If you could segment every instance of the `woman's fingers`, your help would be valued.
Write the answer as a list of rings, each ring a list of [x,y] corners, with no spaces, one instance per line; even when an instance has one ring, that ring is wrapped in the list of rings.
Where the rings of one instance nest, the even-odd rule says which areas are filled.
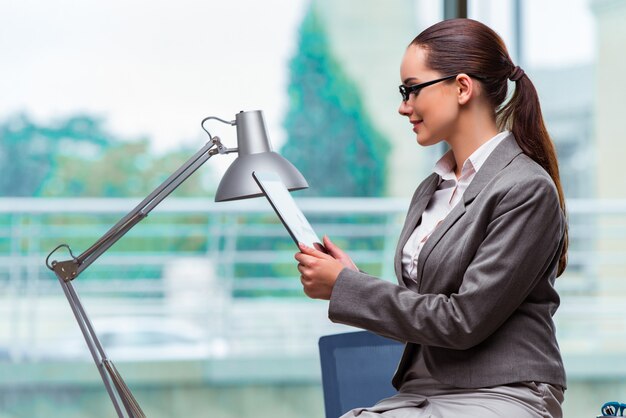
[[[323,268],[325,263],[331,260],[336,262],[332,257],[326,258],[317,257],[313,255],[306,254],[301,252],[302,253],[297,253],[294,257],[298,262],[297,268],[300,273],[305,275],[310,274],[314,271],[320,268],[324,269]],[[326,255],[318,251],[321,254]]]
[[[323,238],[323,242],[325,247],[328,251],[330,255],[331,255],[335,258],[338,258],[343,252],[342,250],[333,243],[327,235],[326,234]]]
[[[305,294],[312,298],[325,299],[329,299],[335,282],[340,272],[344,267],[341,262],[335,259],[331,256],[318,250],[302,245],[300,253],[296,253],[294,257],[298,262],[297,268],[300,274],[300,278]]]
[[[333,259],[332,255],[327,254],[314,248],[306,246],[305,244],[301,243],[299,243],[299,247],[302,253],[308,255],[318,258],[329,259]]]
[[[309,266],[314,263],[317,259],[316,257],[300,252],[302,253],[296,253],[294,257],[298,262],[298,268],[300,271],[300,267]]]
[[[353,270],[358,271],[358,269],[350,257],[343,250],[333,243],[326,234],[323,239],[324,245],[332,257],[341,262],[344,266]]]

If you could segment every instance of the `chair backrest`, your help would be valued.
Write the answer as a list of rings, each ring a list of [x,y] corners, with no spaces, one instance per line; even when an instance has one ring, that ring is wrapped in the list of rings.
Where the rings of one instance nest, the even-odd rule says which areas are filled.
[[[382,337],[367,331],[362,331],[320,337],[319,345],[326,418],[336,418],[354,408],[372,406],[381,399],[394,395],[396,391],[391,384],[391,380],[400,358],[404,345],[396,341]]]

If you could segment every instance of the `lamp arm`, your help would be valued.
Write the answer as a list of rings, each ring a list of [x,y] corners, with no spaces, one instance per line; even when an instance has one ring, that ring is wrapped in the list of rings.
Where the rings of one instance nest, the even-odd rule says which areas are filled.
[[[89,248],[76,258],[67,244],[62,244],[56,247],[46,258],[46,264],[48,268],[54,271],[61,285],[99,372],[112,403],[119,418],[145,418],[145,415],[111,360],[107,358],[106,354],[100,342],[76,292],[71,283],[74,279],[139,222],[147,216],[152,210],[210,158],[217,154],[227,154],[238,150],[234,148],[227,148],[222,145],[218,137],[212,137],[210,141],[179,168],[132,210],[120,220]],[[72,258],[65,261],[49,263],[49,259],[56,251],[63,247],[67,248]]]
[[[222,145],[218,137],[214,137],[209,142],[180,167],[133,209],[113,226],[89,248],[76,257],[71,253],[71,249],[65,244],[54,249],[48,256],[46,260],[46,265],[65,281],[70,281],[75,279],[97,259],[139,222],[148,216],[150,212],[210,158],[217,154],[225,154],[236,152],[237,148],[227,148]],[[69,248],[72,259],[64,261],[53,261],[50,265],[48,259],[60,247]]]

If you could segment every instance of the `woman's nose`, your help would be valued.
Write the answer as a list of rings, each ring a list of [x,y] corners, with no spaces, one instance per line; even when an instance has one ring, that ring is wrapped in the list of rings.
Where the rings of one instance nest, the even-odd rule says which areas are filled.
[[[402,101],[398,109],[399,114],[406,116],[410,116],[411,112],[412,114],[412,109],[410,105],[409,107],[408,101]]]

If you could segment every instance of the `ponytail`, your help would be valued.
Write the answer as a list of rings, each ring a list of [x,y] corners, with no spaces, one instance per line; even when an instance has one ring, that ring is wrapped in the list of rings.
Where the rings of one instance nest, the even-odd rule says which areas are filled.
[[[498,126],[500,130],[507,129],[511,130],[518,144],[523,151],[527,155],[544,168],[553,180],[557,190],[561,209],[567,215],[565,199],[560,179],[556,150],[544,123],[537,92],[532,82],[519,67],[514,67],[510,79],[515,82],[515,90],[510,100],[497,111]],[[557,275],[561,276],[567,265],[568,233],[567,222],[565,226],[564,246],[560,256]]]

